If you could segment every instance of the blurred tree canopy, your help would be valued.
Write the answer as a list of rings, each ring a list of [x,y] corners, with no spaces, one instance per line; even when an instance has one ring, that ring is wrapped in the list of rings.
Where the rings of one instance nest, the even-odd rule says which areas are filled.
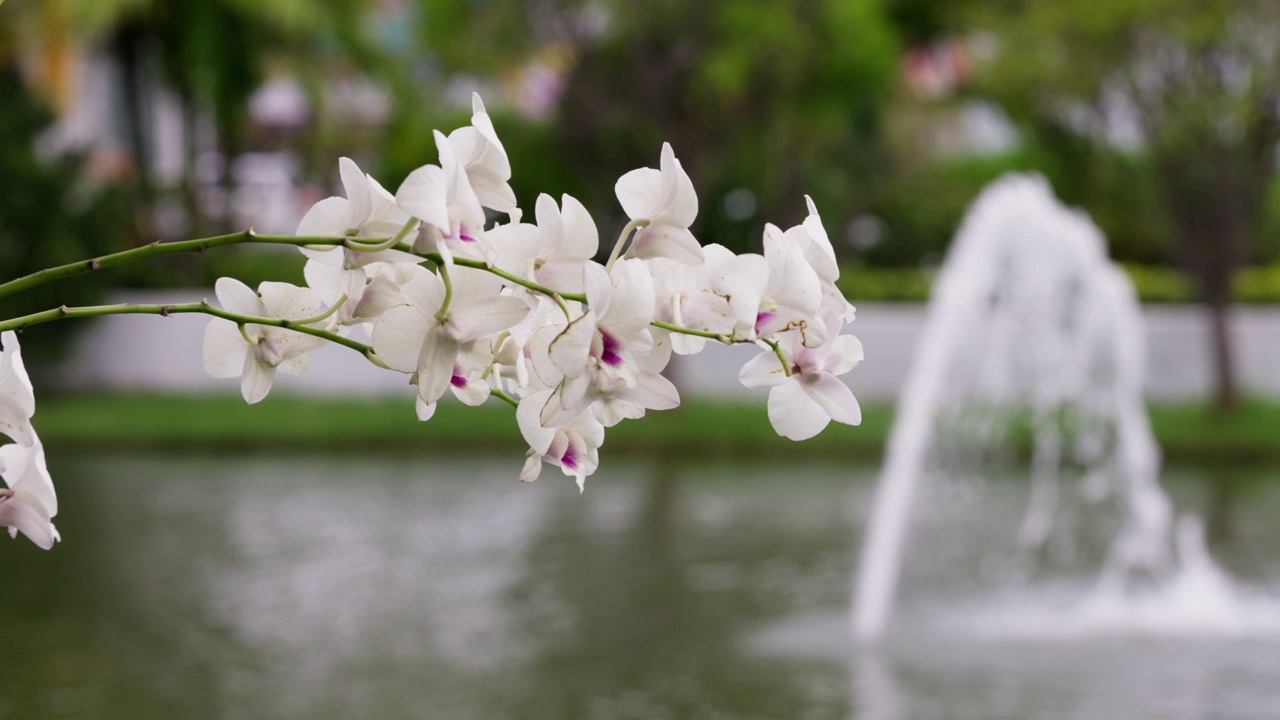
[[[52,161],[37,155],[35,138],[53,122],[50,110],[26,90],[14,69],[0,67],[0,139],[0,174],[6,181],[0,200],[0,278],[9,279],[56,265],[72,262],[119,249],[126,222],[112,187],[94,187],[83,179],[81,158],[72,156]],[[99,300],[109,280],[93,273],[68,283],[44,286],[0,300],[0,317],[15,317],[64,304],[92,304]],[[56,323],[36,329],[42,341],[29,344],[27,367],[37,378],[46,368],[46,361],[64,351],[71,324]]]
[[[384,55],[365,38],[363,21],[374,0],[164,0],[12,0],[3,19],[15,35],[45,46],[46,57],[52,56],[51,46],[72,42],[102,45],[119,64],[120,107],[127,144],[138,168],[149,168],[154,146],[152,122],[148,116],[159,99],[153,94],[160,85],[172,89],[181,103],[184,117],[188,176],[182,189],[195,231],[199,232],[203,213],[194,196],[196,122],[203,117],[212,121],[219,149],[229,158],[245,149],[249,97],[263,82],[269,63],[291,58],[294,72],[304,76],[315,71],[312,60],[323,53],[338,54],[381,72]],[[142,241],[154,239],[151,222],[156,190],[147,171],[132,174],[136,233]]]
[[[438,55],[441,73],[465,69],[500,73],[520,58],[558,44],[573,55],[566,88],[553,117],[541,122],[500,124],[516,174],[512,182],[523,203],[530,204],[536,191],[573,193],[592,209],[606,239],[611,224],[623,225],[613,192],[613,180],[634,167],[656,166],[662,141],[669,141],[699,189],[701,237],[739,249],[756,246],[765,220],[786,226],[803,219],[805,192],[813,195],[835,237],[875,188],[881,110],[890,99],[898,55],[897,36],[879,0],[731,0],[703,3],[668,0],[641,3],[556,0],[530,2],[423,0],[422,42]],[[395,177],[434,155],[429,134],[418,125],[393,133]]]
[[[1090,177],[1082,167],[1090,159],[1127,146],[1132,167],[1154,191],[1171,240],[1170,249],[1213,312],[1218,405],[1227,410],[1236,404],[1236,389],[1227,323],[1232,279],[1245,262],[1259,254],[1269,191],[1274,186],[1280,122],[1280,4],[1270,0],[1024,0],[996,0],[979,7],[972,26],[993,33],[994,56],[984,65],[983,87],[1035,136],[1065,150],[1059,157],[1076,156],[1077,167],[1068,176]]]

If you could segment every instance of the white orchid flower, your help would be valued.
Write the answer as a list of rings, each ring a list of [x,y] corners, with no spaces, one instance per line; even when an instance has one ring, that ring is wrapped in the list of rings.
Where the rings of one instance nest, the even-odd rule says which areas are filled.
[[[490,252],[484,240],[485,213],[482,206],[452,145],[441,132],[433,131],[440,158],[440,166],[428,165],[414,170],[401,185],[396,194],[396,201],[403,210],[424,223],[423,234],[413,246],[416,251],[439,252],[447,263],[452,265],[454,254],[469,258],[489,260]]]
[[[342,300],[342,305],[326,321],[325,328],[331,331],[336,331],[343,327],[370,321],[358,317],[360,305],[363,298],[367,282],[367,271],[362,267],[347,269],[311,259],[304,266],[304,277],[308,287],[317,292],[320,298],[328,304]]]
[[[652,278],[643,260],[629,259],[618,262],[609,273],[596,263],[587,264],[585,273],[588,310],[564,329],[550,344],[547,356],[564,377],[547,403],[540,418],[545,426],[557,426],[576,416],[594,402],[599,404],[597,417],[608,427],[625,418],[642,416],[645,409],[671,409],[680,403],[675,386],[659,374],[670,355],[670,345],[657,346],[648,328],[653,317],[654,299]]]
[[[585,478],[595,472],[599,463],[598,448],[603,444],[605,427],[591,412],[584,412],[567,424],[557,427],[544,427],[540,421],[540,413],[552,394],[550,390],[543,390],[522,398],[517,409],[517,422],[524,438],[530,447],[520,478],[527,483],[538,478],[544,462],[561,468],[564,474],[575,479],[581,492],[584,488]]]
[[[778,227],[767,223],[764,232],[764,257],[768,266],[769,278],[758,310],[755,330],[759,338],[768,338],[794,328],[801,332],[805,346],[818,347],[826,338],[826,326],[817,316],[822,303],[822,283],[816,272],[804,257],[802,247],[788,239]]]
[[[326,344],[324,339],[283,328],[250,323],[240,328],[232,321],[216,318],[211,320],[205,331],[203,354],[206,371],[215,378],[241,377],[242,395],[248,404],[258,403],[268,394],[277,370],[293,375],[301,375],[310,366],[310,352]],[[214,289],[223,309],[242,315],[293,320],[303,320],[321,315],[325,305],[319,294],[312,290],[278,282],[263,282],[256,293],[237,279],[223,277],[218,280]]]
[[[505,338],[495,353],[495,373],[514,380],[516,396],[523,396],[539,390],[554,388],[564,377],[549,359],[549,348],[551,341],[568,326],[560,307],[548,297],[541,295],[525,295],[535,306],[525,318],[508,329]],[[581,312],[577,303],[566,303],[571,312]]]
[[[411,220],[410,215],[397,206],[395,198],[374,179],[362,171],[355,162],[343,156],[339,161],[339,169],[346,197],[330,197],[317,202],[303,217],[295,234],[299,236],[314,237],[390,238],[399,234],[406,222]],[[407,253],[390,250],[373,253],[338,247],[330,248],[313,248],[301,247],[301,251],[310,258],[325,264],[348,269],[361,267],[374,262],[419,262],[417,258]]]
[[[584,291],[583,267],[596,253],[599,247],[598,230],[588,211],[578,200],[566,194],[562,196],[562,205],[558,206],[551,196],[542,193],[537,200],[535,207],[536,225],[517,223],[500,226],[489,231],[487,236],[494,250],[505,258],[497,263],[510,271],[519,273],[559,292],[566,293],[580,293]]]
[[[768,413],[772,425],[779,434],[793,440],[805,440],[820,433],[831,420],[850,425],[858,425],[861,421],[860,407],[852,392],[838,377],[852,370],[864,357],[861,342],[853,335],[838,335],[842,323],[838,315],[828,318],[827,340],[817,348],[804,347],[798,332],[787,332],[777,339],[782,354],[791,365],[789,376],[773,349],[763,351],[745,364],[738,377],[746,387],[770,387]]]
[[[0,432],[21,445],[30,446],[35,442],[35,434],[31,424],[31,419],[35,411],[35,404],[33,387],[24,365],[16,332],[6,331],[0,334],[0,427]]]
[[[749,254],[736,255],[723,246],[712,244],[704,248],[706,261],[701,266],[693,267],[664,258],[647,261],[654,279],[656,302],[655,318],[684,327],[729,336],[740,336],[744,339],[755,339],[754,327],[769,275],[767,263],[762,256]],[[685,355],[701,352],[708,340],[704,337],[672,332],[669,338],[675,353]]]
[[[819,278],[822,288],[822,313],[837,313],[847,322],[854,321],[857,312],[834,284],[839,277],[839,267],[834,250],[812,198],[806,195],[805,199],[809,213],[802,224],[787,231],[786,236],[789,241],[800,246],[802,253]]]
[[[449,134],[448,140],[454,151],[473,191],[482,206],[504,213],[516,212],[516,197],[508,182],[511,176],[511,169],[507,155],[479,95],[474,92],[472,98],[473,111],[471,126],[459,128]]]
[[[665,257],[690,265],[697,265],[703,262],[703,250],[689,229],[697,217],[698,201],[694,187],[668,143],[663,144],[660,161],[660,169],[642,168],[628,172],[616,182],[615,192],[624,210],[632,220],[646,220],[648,225],[636,233],[626,253],[627,257],[647,259]]]
[[[462,345],[459,354],[459,362],[455,362],[449,381],[448,389],[462,402],[469,406],[478,406],[484,403],[490,395],[490,387],[483,376],[493,359],[493,354],[488,349],[489,345],[485,344],[487,355],[471,348],[480,346],[481,342],[473,341]],[[427,402],[420,393],[416,398],[415,408],[418,419],[424,422],[433,417],[437,407],[437,401]],[[479,362],[468,362],[464,360],[468,356],[486,358]],[[414,385],[417,379],[415,375]]]
[[[419,397],[427,404],[435,403],[456,380],[455,368],[465,344],[516,325],[531,309],[523,298],[502,293],[503,285],[500,279],[488,273],[456,265],[451,272],[452,296],[448,293],[444,281],[432,272],[419,268],[402,289],[408,304],[392,308],[383,313],[371,333],[375,353],[391,368],[404,372],[416,373]]]
[[[9,444],[0,447],[0,472],[7,487],[0,489],[0,526],[8,527],[11,538],[21,532],[42,549],[49,550],[61,538],[51,520],[58,512],[56,493],[47,469],[43,445],[33,433],[30,445]]]

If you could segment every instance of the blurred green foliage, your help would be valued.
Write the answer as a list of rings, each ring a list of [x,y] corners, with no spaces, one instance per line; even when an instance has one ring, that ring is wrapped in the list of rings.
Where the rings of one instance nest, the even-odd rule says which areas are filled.
[[[900,46],[879,0],[732,0],[710,3],[659,0],[643,3],[620,2],[476,3],[459,0],[424,0],[423,42],[440,56],[440,71],[506,68],[536,47],[563,42],[574,53],[565,91],[553,118],[525,123],[499,117],[494,119],[512,157],[513,185],[522,203],[530,206],[537,192],[574,194],[592,209],[606,239],[625,223],[613,194],[614,179],[634,167],[657,166],[661,143],[668,140],[699,188],[699,237],[738,249],[757,247],[764,221],[791,225],[804,217],[804,193],[811,193],[833,227],[840,227],[866,206],[879,174],[881,112],[891,96]],[[401,118],[393,125],[383,166],[392,182],[436,156],[426,124],[463,120],[425,112],[413,118]],[[594,12],[608,15],[608,30],[596,35],[580,29]],[[724,200],[736,191],[741,203],[728,210]]]
[[[0,277],[6,279],[123,248],[126,219],[113,187],[92,187],[82,176],[82,160],[73,156],[50,160],[37,155],[36,138],[53,122],[51,112],[28,93],[15,72],[0,68],[0,152],[0,177],[5,178],[0,202]],[[14,317],[67,304],[92,304],[106,291],[107,279],[96,273],[63,283],[43,286],[17,295],[0,298],[0,317]],[[71,323],[57,323],[31,331],[40,333],[40,343],[24,343],[27,367],[38,378],[46,362],[64,350]]]
[[[1219,44],[1228,3],[1156,0],[1042,2],[1035,0],[719,0],[714,2],[595,0],[408,0],[390,5],[369,0],[190,0],[16,0],[5,7],[22,32],[34,31],[48,8],[60,8],[78,38],[94,38],[143,74],[159,72],[182,99],[189,116],[212,117],[225,153],[258,143],[246,121],[246,100],[263,78],[279,72],[299,78],[314,106],[313,126],[286,140],[302,162],[302,181],[334,186],[336,154],[353,155],[393,190],[410,170],[437,158],[431,131],[467,123],[462,87],[518,86],[521,70],[540,58],[566,71],[564,95],[547,118],[524,118],[497,101],[489,105],[514,167],[513,187],[526,208],[539,192],[575,194],[593,211],[606,249],[624,220],[612,192],[615,178],[633,167],[656,165],[661,142],[670,140],[700,192],[699,237],[741,250],[758,248],[764,222],[788,226],[804,217],[803,194],[813,195],[840,255],[863,266],[903,268],[904,277],[940,260],[969,203],[987,183],[1006,171],[1041,171],[1066,203],[1085,208],[1106,234],[1114,257],[1145,268],[1185,259],[1173,251],[1177,224],[1170,216],[1165,166],[1148,150],[1096,142],[1062,114],[1063,102],[1089,109],[1125,59],[1136,30],[1155,27],[1197,47]],[[892,135],[922,117],[924,127],[976,97],[996,101],[1012,120],[1019,138],[1015,148],[994,154],[934,154],[909,133],[895,141]],[[938,99],[915,98],[900,77],[904,52],[950,41],[969,42],[974,31],[995,37],[998,54],[973,53],[979,83]],[[300,279],[299,264],[276,256],[230,250],[201,259],[174,259],[118,276],[135,285],[197,283],[235,272],[249,279]],[[373,130],[347,128],[333,118],[333,79],[367,77],[391,92],[386,125]],[[1280,257],[1280,184],[1271,180],[1248,259],[1261,263]],[[1151,286],[1150,297],[1184,297],[1162,279]],[[884,293],[911,296],[918,284],[889,282]],[[860,239],[853,223],[866,220],[881,231]],[[1235,290],[1252,298],[1267,297],[1265,290]],[[192,232],[219,228],[196,223]]]

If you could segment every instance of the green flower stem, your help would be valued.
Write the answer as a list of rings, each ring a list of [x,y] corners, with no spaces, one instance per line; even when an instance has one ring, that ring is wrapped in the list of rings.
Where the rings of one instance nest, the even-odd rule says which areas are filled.
[[[437,324],[443,324],[451,304],[453,292],[453,287],[450,273],[447,264],[442,262],[438,265],[440,276],[443,282],[445,289],[445,295],[441,306],[434,316]]]
[[[7,320],[0,321],[0,332],[9,330],[20,331],[35,325],[63,319],[128,314],[147,314],[165,316],[180,314],[198,313],[229,320],[242,327],[247,324],[254,324],[281,328],[321,338],[355,350],[376,364],[381,364],[371,346],[321,329],[302,324],[297,320],[251,316],[234,313],[212,306],[206,301],[195,303],[167,304],[125,304],[71,307],[65,306]]]
[[[324,312],[316,316],[305,319],[290,321],[300,325],[310,325],[317,324],[333,316],[348,300],[348,296],[344,293]]]
[[[605,266],[607,270],[611,269],[616,261],[633,232],[642,229],[650,224],[647,219],[634,219],[625,226],[613,248],[609,258]]]
[[[587,299],[584,293],[561,293],[551,288],[526,279],[497,267],[489,265],[483,261],[455,257],[453,261],[455,265],[487,271],[499,277],[538,293],[554,298],[558,296],[565,300],[569,300],[585,304]],[[443,266],[443,261],[440,255],[436,253],[418,253],[418,256],[436,263]],[[396,249],[404,249],[411,253],[402,245]]]
[[[350,249],[362,252],[380,252],[394,248],[401,243],[411,230],[417,227],[419,221],[415,218],[410,218],[402,227],[400,231],[393,237],[384,241],[374,241],[367,243],[351,238],[344,246]]]
[[[656,327],[674,332],[716,340],[724,344],[733,344],[736,342],[752,342],[748,340],[737,340],[727,335],[712,332],[693,329],[657,320],[653,320],[650,324]]]
[[[777,342],[769,339],[760,340],[771,348],[778,358],[787,378],[793,375],[791,365]]]
[[[491,395],[500,399],[514,407],[518,407],[518,401],[500,390],[495,389],[491,389],[490,392]]]
[[[212,248],[245,243],[278,244],[301,246],[344,246],[349,238],[333,237],[305,237],[286,235],[260,235],[250,229],[238,233],[184,241],[168,242],[155,242],[133,249],[45,269],[0,284],[0,297],[2,297],[52,281],[153,257],[184,252],[203,252]]]

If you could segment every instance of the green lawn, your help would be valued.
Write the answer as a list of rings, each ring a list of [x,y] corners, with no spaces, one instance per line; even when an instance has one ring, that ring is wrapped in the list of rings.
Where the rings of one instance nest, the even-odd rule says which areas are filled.
[[[368,401],[317,399],[275,394],[256,406],[246,406],[237,396],[101,395],[42,398],[35,419],[36,427],[50,448],[272,451],[303,450],[311,451],[420,453],[489,450],[514,453],[524,450],[511,407],[494,400],[478,409],[445,402],[430,423],[418,423],[410,400],[382,399]],[[892,407],[866,404],[863,425],[855,428],[834,424],[813,440],[797,443],[777,437],[771,430],[763,403],[716,403],[691,400],[679,409],[620,424],[608,432],[604,451],[610,455],[647,455],[661,452],[676,455],[770,457],[785,455],[878,460],[892,422]],[[1223,418],[1198,405],[1155,406],[1151,409],[1152,423],[1167,459],[1182,462],[1280,462],[1280,404],[1250,402],[1235,416]]]

